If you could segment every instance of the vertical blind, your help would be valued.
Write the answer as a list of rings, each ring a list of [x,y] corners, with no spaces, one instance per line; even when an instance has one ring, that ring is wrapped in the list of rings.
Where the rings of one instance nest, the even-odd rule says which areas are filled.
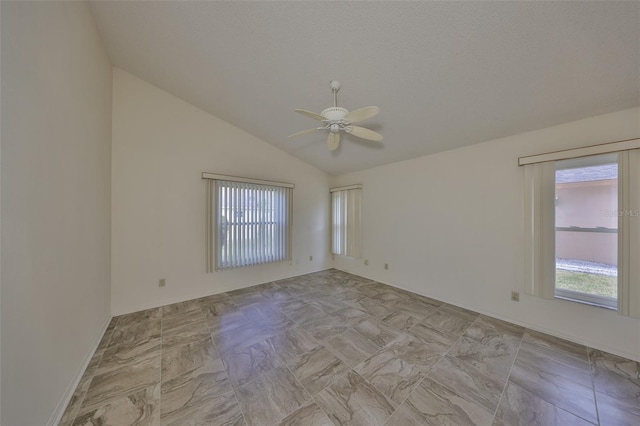
[[[361,249],[361,186],[357,185],[346,189],[336,188],[331,190],[332,204],[332,253],[342,255],[354,257],[360,257]]]
[[[215,179],[208,181],[207,222],[207,271],[224,270],[274,262],[291,260],[292,198],[293,186],[283,186]]]

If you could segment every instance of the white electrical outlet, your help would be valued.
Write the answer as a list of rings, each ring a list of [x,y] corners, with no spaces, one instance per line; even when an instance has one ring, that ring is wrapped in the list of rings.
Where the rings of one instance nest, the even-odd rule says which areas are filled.
[[[364,261],[364,265],[368,265],[369,263],[368,259],[365,259]]]
[[[511,294],[511,300],[514,301],[519,302],[519,292],[512,291]]]
[[[311,254],[309,257],[309,261],[313,261],[313,257]]]
[[[159,287],[165,287],[166,285],[166,278],[165,280],[164,278],[159,280]]]
[[[390,269],[389,268],[389,264],[387,263],[385,263],[384,268],[386,270]]]

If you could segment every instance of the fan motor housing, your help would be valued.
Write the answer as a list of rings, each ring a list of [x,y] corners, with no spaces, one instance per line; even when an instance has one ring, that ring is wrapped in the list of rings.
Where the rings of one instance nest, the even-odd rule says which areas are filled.
[[[340,107],[329,107],[321,112],[321,115],[329,121],[339,121],[343,119],[345,115],[349,112],[347,109]]]

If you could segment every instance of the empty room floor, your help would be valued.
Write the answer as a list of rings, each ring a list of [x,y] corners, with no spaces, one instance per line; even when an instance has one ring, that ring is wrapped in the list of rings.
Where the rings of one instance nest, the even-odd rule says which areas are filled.
[[[582,346],[334,269],[117,317],[112,320],[63,417],[61,425],[327,425],[572,425],[640,425],[640,363]]]

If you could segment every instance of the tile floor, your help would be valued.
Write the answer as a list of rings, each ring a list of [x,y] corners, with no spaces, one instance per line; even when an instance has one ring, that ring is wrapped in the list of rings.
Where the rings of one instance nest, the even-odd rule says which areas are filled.
[[[640,425],[640,363],[558,339],[334,269],[113,318],[63,417],[62,425],[346,425],[590,425]]]

